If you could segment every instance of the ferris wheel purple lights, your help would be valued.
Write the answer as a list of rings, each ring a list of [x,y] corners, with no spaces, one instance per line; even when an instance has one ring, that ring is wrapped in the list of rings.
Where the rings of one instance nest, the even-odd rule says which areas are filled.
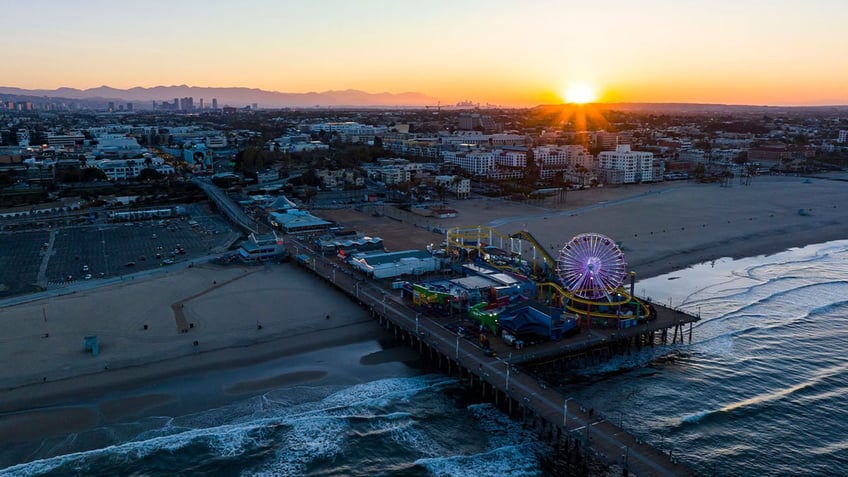
[[[564,245],[559,254],[557,262],[557,271],[563,285],[571,292],[580,297],[592,300],[604,298],[611,299],[609,295],[619,288],[625,279],[625,271],[626,265],[623,253],[613,240],[601,234],[593,233],[584,233],[576,236]]]

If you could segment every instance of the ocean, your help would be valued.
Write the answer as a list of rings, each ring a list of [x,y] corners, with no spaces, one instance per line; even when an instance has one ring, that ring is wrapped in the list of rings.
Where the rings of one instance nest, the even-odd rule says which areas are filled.
[[[469,401],[459,381],[405,364],[415,360],[411,352],[390,348],[376,340],[191,377],[170,379],[139,389],[118,392],[69,406],[108,410],[108,403],[135,396],[166,396],[158,405],[140,415],[119,418],[79,432],[20,443],[0,449],[0,475],[26,476],[33,475],[253,475],[539,476],[547,450],[533,434],[489,404]],[[707,475],[757,476],[770,475],[844,475],[848,465],[848,413],[844,401],[848,386],[848,241],[812,245],[765,257],[718,260],[636,283],[638,294],[701,316],[692,343],[653,347],[583,371],[582,379],[563,388],[567,395]],[[261,391],[250,392],[257,383],[264,383]]]

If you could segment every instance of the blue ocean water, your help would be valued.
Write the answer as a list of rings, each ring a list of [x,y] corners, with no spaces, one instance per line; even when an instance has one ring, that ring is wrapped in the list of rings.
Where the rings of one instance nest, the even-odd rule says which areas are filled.
[[[138,417],[118,420],[81,432],[0,449],[0,475],[266,475],[539,476],[543,446],[527,431],[489,404],[466,404],[461,397],[462,384],[444,375],[425,374],[398,361],[362,366],[360,358],[382,351],[376,340],[279,360],[230,373],[162,383],[147,391],[176,396],[176,403]],[[637,283],[638,293],[700,315],[692,343],[652,347],[583,372],[592,379],[566,388],[567,394],[707,475],[759,476],[766,475],[845,475],[848,468],[848,354],[848,240],[795,249],[775,255],[737,260],[723,259]],[[326,372],[330,362],[330,375],[306,384],[286,385],[245,396],[196,401],[198,396],[213,396],[234,379],[262,379],[276,372]]]
[[[170,412],[150,413],[142,417],[117,421],[76,433],[0,449],[0,462],[28,461],[0,470],[0,476],[62,476],[169,475],[277,476],[474,475],[540,476],[540,458],[545,450],[533,434],[489,404],[466,402],[461,382],[441,374],[428,374],[397,361],[363,366],[360,358],[384,352],[376,341],[354,344],[284,359],[218,375],[176,380],[133,393],[154,392],[174,396],[174,403],[163,406]],[[310,383],[276,387],[248,397],[205,401],[202,409],[186,412],[186,401],[196,395],[211,395],[232,384],[233,372],[240,373],[244,379],[262,379],[276,368],[292,372],[325,372],[330,361],[332,370],[327,376]],[[98,408],[99,402],[76,404]]]
[[[691,344],[653,348],[584,372],[595,375],[628,367],[630,371],[609,373],[587,386],[570,386],[569,394],[595,408],[642,439],[670,452],[706,475],[756,476],[773,475],[811,476],[848,475],[848,355],[848,241],[837,241],[794,249],[774,255],[736,260],[722,259],[637,283],[637,293],[701,316]],[[660,355],[670,355],[673,359],[654,360]]]

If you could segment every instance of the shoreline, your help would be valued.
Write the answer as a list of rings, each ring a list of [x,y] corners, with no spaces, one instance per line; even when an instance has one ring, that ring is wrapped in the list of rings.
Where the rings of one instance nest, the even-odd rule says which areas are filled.
[[[6,363],[18,356],[26,357],[13,369],[0,370],[0,419],[122,389],[129,389],[167,377],[188,376],[209,370],[236,367],[351,343],[379,339],[381,327],[349,299],[312,275],[290,264],[256,268],[201,265],[170,273],[105,285],[101,287],[0,308],[0,353]],[[808,184],[792,178],[766,178],[753,186],[724,189],[693,184],[665,184],[655,187],[663,193],[654,194],[634,188],[608,189],[582,198],[592,209],[556,209],[493,200],[459,201],[460,217],[441,223],[446,226],[465,224],[470,216],[487,223],[506,216],[499,228],[508,232],[522,227],[531,231],[542,244],[556,244],[577,231],[597,231],[621,240],[628,266],[640,278],[654,277],[724,257],[737,258],[773,254],[796,247],[848,238],[848,220],[837,205],[842,204],[844,183],[823,180]],[[82,351],[82,336],[96,333],[102,340],[101,356],[95,358]],[[174,322],[178,314],[197,327],[179,334]],[[428,233],[408,223],[408,233]],[[798,213],[800,208],[815,210],[810,216]],[[401,244],[387,243],[391,250],[399,250]],[[41,338],[49,330],[50,339]]]
[[[0,313],[0,343],[7,362],[15,355],[28,356],[16,366],[0,369],[0,420],[19,413],[46,408],[123,389],[130,389],[173,376],[188,376],[210,370],[239,367],[342,345],[380,339],[382,328],[344,294],[330,292],[325,283],[294,266],[283,264],[260,269],[239,267],[226,268],[198,266],[164,276],[150,277],[4,308]],[[101,348],[97,358],[82,350],[82,335],[96,321]],[[184,304],[179,310],[195,327],[184,333],[178,333],[173,303]],[[136,311],[111,315],[110,311],[131,308]],[[49,339],[40,334],[46,326],[50,331]]]
[[[815,237],[800,236],[791,234],[777,234],[772,240],[759,242],[752,240],[758,237],[742,237],[705,247],[689,250],[679,251],[669,257],[673,259],[662,264],[656,261],[644,263],[637,263],[631,268],[629,262],[627,266],[637,273],[637,280],[641,278],[651,278],[676,272],[699,264],[726,258],[737,260],[742,258],[773,255],[795,248],[799,248],[811,245],[848,239],[844,227],[831,227],[816,230]],[[726,250],[733,250],[731,254],[725,253]]]
[[[33,383],[0,390],[0,419],[20,413],[63,405],[67,402],[90,398],[108,392],[112,392],[144,386],[159,380],[190,375],[207,371],[243,367],[272,360],[335,347],[378,339],[381,328],[371,319],[351,325],[344,325],[328,331],[312,332],[286,337],[273,337],[260,341],[204,351],[192,355],[172,357],[117,369],[104,370],[42,383]],[[341,334],[347,330],[351,334]]]

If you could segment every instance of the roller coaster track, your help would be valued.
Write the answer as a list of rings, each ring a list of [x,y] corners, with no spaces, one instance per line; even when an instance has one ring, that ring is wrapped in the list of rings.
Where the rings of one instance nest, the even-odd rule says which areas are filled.
[[[581,315],[590,314],[594,317],[612,319],[622,318],[616,312],[600,312],[600,306],[617,309],[621,306],[628,307],[635,304],[638,310],[638,318],[652,319],[650,308],[641,300],[632,296],[624,288],[619,288],[615,294],[611,295],[618,298],[608,302],[585,299],[571,292],[552,282],[538,283],[538,295],[541,300],[549,300],[553,304],[561,305],[570,312]]]
[[[511,239],[518,241],[518,250],[523,251],[521,240],[526,241],[531,244],[533,250],[534,256],[538,253],[548,266],[550,271],[555,271],[557,268],[557,262],[533,236],[528,231],[520,231],[510,236]]]
[[[606,301],[585,299],[566,289],[552,280],[556,279],[557,260],[547,252],[543,246],[528,231],[521,231],[508,236],[491,227],[479,226],[452,227],[446,232],[448,249],[454,248],[469,251],[477,251],[483,258],[486,247],[495,246],[501,250],[528,262],[532,262],[538,283],[538,295],[539,299],[561,306],[573,313],[584,316],[588,314],[595,318],[615,319],[624,318],[616,313],[622,308],[636,311],[635,315],[641,318],[652,319],[650,308],[641,300],[632,296],[623,287],[608,295]],[[489,262],[492,266],[508,272],[522,273],[510,265],[500,265]],[[613,312],[601,311],[614,308]]]
[[[547,275],[553,275],[556,270],[556,261],[528,231],[522,231],[512,235],[506,235],[491,227],[479,226],[469,226],[455,227],[448,230],[446,234],[448,248],[455,248],[465,250],[476,250],[482,256],[486,246],[493,246],[513,256],[517,256],[532,263],[537,272],[544,268]],[[515,271],[513,268],[491,264],[497,267],[509,271]],[[529,244],[529,251],[525,246]]]

